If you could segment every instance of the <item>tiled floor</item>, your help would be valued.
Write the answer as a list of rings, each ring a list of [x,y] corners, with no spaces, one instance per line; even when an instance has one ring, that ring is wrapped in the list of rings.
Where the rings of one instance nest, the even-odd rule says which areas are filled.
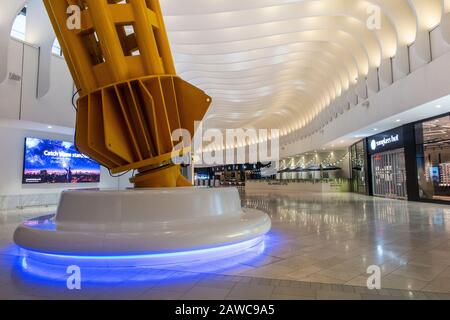
[[[450,299],[450,206],[380,199],[351,194],[265,195],[243,195],[243,204],[269,213],[273,221],[273,229],[266,239],[264,252],[256,257],[244,259],[231,259],[204,264],[179,265],[157,269],[149,268],[129,268],[125,270],[104,269],[92,270],[89,279],[83,282],[81,291],[71,291],[67,290],[65,277],[43,279],[21,272],[19,252],[12,244],[12,234],[18,223],[25,218],[37,216],[52,212],[55,208],[31,209],[18,211],[0,212],[0,299],[70,299],[74,298],[95,299],[336,299]],[[373,265],[381,266],[382,274],[382,290],[367,290],[367,267]]]

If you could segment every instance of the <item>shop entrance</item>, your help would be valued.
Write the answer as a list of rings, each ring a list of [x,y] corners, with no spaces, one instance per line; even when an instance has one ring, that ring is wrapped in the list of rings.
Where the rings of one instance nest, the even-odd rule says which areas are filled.
[[[398,199],[407,199],[406,172],[405,157],[404,148],[372,155],[373,194],[375,196]]]

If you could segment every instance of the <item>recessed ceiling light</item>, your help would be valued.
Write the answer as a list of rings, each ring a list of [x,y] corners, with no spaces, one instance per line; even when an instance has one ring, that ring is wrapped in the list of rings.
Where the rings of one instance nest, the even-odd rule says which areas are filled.
[[[436,108],[440,109],[442,106],[441,105],[437,105]]]
[[[54,128],[51,126],[46,127],[49,129],[50,129]]]
[[[397,119],[396,122],[401,122],[401,120],[399,119]]]
[[[378,131],[378,129],[376,128],[374,128],[373,131]]]

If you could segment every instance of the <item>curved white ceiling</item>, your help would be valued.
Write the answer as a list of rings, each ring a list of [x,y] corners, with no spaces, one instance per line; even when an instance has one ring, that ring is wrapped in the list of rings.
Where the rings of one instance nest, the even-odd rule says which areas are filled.
[[[311,123],[357,101],[357,95],[363,98],[368,88],[380,79],[392,82],[389,72],[393,68],[391,58],[395,58],[398,69],[405,70],[409,45],[413,43],[428,41],[422,36],[438,25],[450,26],[450,0],[161,0],[173,53],[178,73],[186,80],[201,88],[213,97],[214,103],[205,118],[205,127],[224,128],[281,128],[284,135],[300,131],[304,135]],[[0,81],[6,72],[6,61],[5,48],[14,17],[23,5],[28,2],[31,20],[27,27],[27,41],[41,47],[41,55],[50,54],[54,37],[50,30],[48,19],[44,18],[42,0],[0,0]],[[368,22],[379,11],[379,28],[368,28]],[[443,29],[443,38],[450,43],[450,30]],[[427,52],[419,47],[418,52],[426,56]],[[377,74],[377,80],[373,81],[373,74]],[[48,87],[41,90],[44,95]]]
[[[322,110],[338,99],[347,99],[347,92],[354,89],[361,80],[365,81],[370,72],[397,55],[399,51],[413,43],[421,31],[428,31],[437,26],[449,8],[445,0],[207,0],[163,0],[162,5],[178,73],[184,78],[201,88],[213,97],[214,102],[205,119],[205,126],[219,128],[247,127],[266,128],[282,128],[285,134],[302,128],[318,116]],[[368,20],[379,7],[380,28],[372,30],[368,28]]]

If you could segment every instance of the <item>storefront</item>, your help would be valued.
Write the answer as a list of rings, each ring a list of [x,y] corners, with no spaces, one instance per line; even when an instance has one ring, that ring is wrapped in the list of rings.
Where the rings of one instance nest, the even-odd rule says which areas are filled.
[[[369,176],[368,182],[369,190],[369,194],[379,197],[407,200],[418,200],[417,191],[418,190],[416,172],[414,125],[407,125],[382,133],[378,134],[367,139],[367,160]]]
[[[356,193],[363,194],[368,194],[369,190],[367,182],[368,180],[367,161],[366,142],[367,141],[363,140],[356,143],[350,147],[351,178],[351,190]]]
[[[444,203],[450,203],[450,114],[412,123],[365,139],[365,147],[368,177],[367,176],[368,194],[374,196],[415,201],[422,201]],[[354,192],[362,193],[363,187],[363,176],[364,166],[361,159],[361,144],[351,147],[353,175],[352,179]]]
[[[376,196],[386,197],[390,198],[407,199],[407,193],[406,170],[404,148],[393,150],[375,154],[371,156],[373,183],[373,194]]]
[[[226,165],[213,167],[195,168],[194,173],[194,185],[215,187],[226,186],[244,186],[246,180],[257,180],[265,178],[263,170],[271,167],[271,163],[265,164],[259,162],[256,164],[244,164]]]
[[[417,172],[419,192],[419,199],[426,201],[450,202],[450,115],[445,115],[415,124],[417,159]]]

